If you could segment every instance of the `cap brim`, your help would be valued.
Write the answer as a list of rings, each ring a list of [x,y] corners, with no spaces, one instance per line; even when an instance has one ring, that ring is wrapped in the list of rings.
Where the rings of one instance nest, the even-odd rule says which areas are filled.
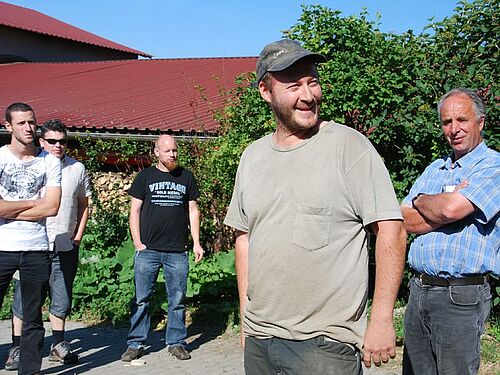
[[[320,54],[302,50],[296,53],[292,54],[285,59],[273,65],[266,70],[269,72],[278,72],[286,69],[294,64],[298,61],[304,58],[308,57],[312,58],[315,63],[321,63],[327,61],[326,57]]]

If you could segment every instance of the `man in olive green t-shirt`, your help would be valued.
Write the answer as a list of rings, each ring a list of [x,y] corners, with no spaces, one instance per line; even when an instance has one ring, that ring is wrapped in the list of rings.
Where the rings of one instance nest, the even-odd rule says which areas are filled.
[[[404,267],[406,240],[400,209],[387,171],[380,157],[367,139],[358,132],[342,125],[321,120],[319,114],[322,93],[315,64],[325,61],[325,57],[306,50],[296,41],[282,40],[264,47],[257,64],[257,82],[261,97],[271,105],[277,125],[275,132],[256,141],[245,150],[239,165],[232,200],[224,223],[237,230],[236,247],[236,265],[243,331],[242,340],[245,350],[245,370],[247,374],[279,373],[296,374],[362,374],[361,359],[368,368],[372,362],[376,365],[395,357],[395,337],[392,314]],[[368,290],[368,233],[376,234],[376,281],[370,323],[366,322],[366,305]]]

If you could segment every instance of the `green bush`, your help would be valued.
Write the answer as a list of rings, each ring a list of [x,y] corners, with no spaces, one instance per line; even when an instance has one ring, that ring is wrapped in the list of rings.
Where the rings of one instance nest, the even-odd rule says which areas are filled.
[[[72,318],[83,318],[87,320],[105,320],[120,321],[129,315],[129,303],[133,295],[133,257],[128,256],[128,249],[126,240],[128,236],[128,217],[116,211],[109,211],[97,209],[90,218],[86,231],[80,246],[80,263],[74,285]]]
[[[135,249],[131,240],[128,235],[128,217],[115,211],[108,211],[99,209],[89,221],[87,228],[80,247],[80,264],[74,285],[72,318],[94,321],[110,320],[114,323],[126,322],[130,315],[130,304],[134,295],[134,273],[133,269]],[[198,263],[194,263],[194,254],[190,252],[189,257],[190,267],[187,296],[190,303],[201,303],[208,300],[230,297],[237,295],[234,265],[234,251],[217,253]],[[165,315],[168,307],[165,290],[163,274],[160,271],[151,305],[151,315]]]

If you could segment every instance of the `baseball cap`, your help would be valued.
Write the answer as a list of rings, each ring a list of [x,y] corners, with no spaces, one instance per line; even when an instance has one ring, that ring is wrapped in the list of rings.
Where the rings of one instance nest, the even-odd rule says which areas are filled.
[[[289,39],[283,39],[266,45],[260,54],[259,58],[256,65],[256,85],[259,83],[267,72],[278,72],[286,69],[302,58],[309,56],[313,58],[313,61],[319,63],[328,61],[323,54],[314,53],[302,47],[298,41]]]

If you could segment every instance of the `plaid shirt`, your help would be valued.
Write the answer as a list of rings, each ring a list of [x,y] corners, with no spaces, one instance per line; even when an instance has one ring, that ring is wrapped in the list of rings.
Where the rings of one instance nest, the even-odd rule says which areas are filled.
[[[499,221],[500,197],[500,153],[488,148],[483,142],[472,151],[462,157],[452,165],[451,155],[430,164],[416,181],[403,203],[410,206],[412,199],[420,193],[427,194],[437,194],[447,191],[453,191],[454,186],[467,179],[470,185],[458,191],[477,207],[476,211],[463,219],[443,226],[429,233],[417,236],[411,245],[409,255],[409,263],[414,270],[431,275],[445,277],[461,277],[491,272],[496,275],[500,275],[500,225]]]

